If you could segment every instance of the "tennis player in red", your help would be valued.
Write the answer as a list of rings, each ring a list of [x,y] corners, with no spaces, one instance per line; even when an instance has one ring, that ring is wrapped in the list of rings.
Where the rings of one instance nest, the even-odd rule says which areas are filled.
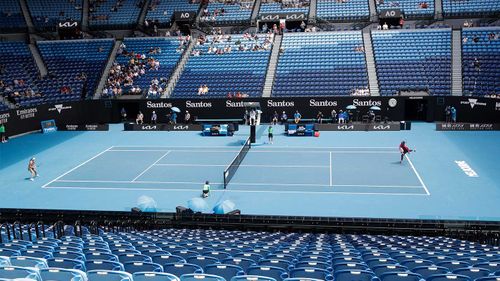
[[[404,142],[403,140],[399,146],[399,149],[401,153],[401,157],[400,162],[401,164],[404,158],[405,154],[415,151],[417,150],[413,150],[409,148],[408,149],[408,145],[407,147],[405,140]]]

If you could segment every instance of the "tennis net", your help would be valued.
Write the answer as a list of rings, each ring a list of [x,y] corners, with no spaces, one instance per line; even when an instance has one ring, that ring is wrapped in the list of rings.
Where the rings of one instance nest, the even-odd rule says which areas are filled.
[[[251,142],[249,137],[245,142],[245,143],[239,152],[235,157],[229,166],[225,169],[223,174],[224,182],[224,189],[226,189],[230,181],[236,172],[251,147]]]

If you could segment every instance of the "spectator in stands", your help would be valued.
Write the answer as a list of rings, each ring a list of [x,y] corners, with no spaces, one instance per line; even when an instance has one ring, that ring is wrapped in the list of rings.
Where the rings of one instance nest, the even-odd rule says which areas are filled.
[[[479,38],[477,35],[474,35],[473,40],[474,43],[478,43],[480,39]]]
[[[206,95],[208,93],[209,89],[207,85],[205,84],[203,88],[203,95]]]
[[[281,117],[281,124],[283,125],[287,123],[288,119],[287,115],[285,111],[283,111]]]
[[[428,6],[427,2],[420,2],[419,4],[419,8],[423,9],[427,9],[428,7]]]
[[[143,114],[140,110],[137,115],[136,122],[136,124],[143,124],[144,115]]]
[[[157,115],[155,111],[152,112],[151,120],[151,124],[156,124],[157,122]]]
[[[388,30],[389,28],[388,24],[385,22],[384,23],[382,27],[383,30]]]
[[[451,121],[454,123],[456,123],[457,119],[457,112],[455,108],[455,107],[452,106],[450,110],[451,110]]]
[[[400,28],[403,29],[405,21],[404,20],[402,16],[399,21]]]
[[[479,72],[481,69],[481,64],[477,57],[474,58],[474,62],[473,64],[475,68],[475,70]]]
[[[203,85],[199,85],[201,86],[198,88],[198,95],[203,95],[204,93],[204,89]]]
[[[203,187],[202,193],[202,197],[205,198],[209,196],[210,190],[210,186],[209,181],[206,181]]]
[[[189,112],[189,111],[186,110],[185,112],[184,119],[184,123],[186,124],[190,124],[191,122],[191,116]]]
[[[294,120],[295,124],[301,123],[300,122],[300,121],[302,117],[298,110],[296,110],[296,112],[294,114]]]
[[[0,138],[2,143],[6,143],[7,142],[6,138],[5,134],[6,136],[6,132],[5,125],[2,123],[0,123]]]
[[[272,126],[273,125],[277,125],[279,119],[279,115],[278,115],[277,111],[274,111],[271,121]]]
[[[323,120],[324,117],[322,112],[320,111],[319,110],[316,117],[317,123],[322,124]]]
[[[306,25],[304,21],[302,21],[300,25],[302,31],[305,31],[306,27]]]

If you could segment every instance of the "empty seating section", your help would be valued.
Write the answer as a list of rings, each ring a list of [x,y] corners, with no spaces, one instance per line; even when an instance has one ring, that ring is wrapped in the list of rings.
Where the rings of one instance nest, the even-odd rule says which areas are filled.
[[[16,30],[20,30],[26,27],[26,24],[18,1],[0,1],[0,31]]]
[[[0,62],[2,69],[0,72],[0,96],[7,98],[12,102],[22,105],[29,105],[32,103],[40,103],[43,101],[41,97],[30,96],[26,96],[25,93],[31,87],[38,74],[37,68],[28,46],[22,42],[0,42]],[[0,106],[0,109],[7,109],[3,106]],[[36,92],[36,88],[31,89]]]
[[[296,0],[296,1],[285,0],[279,1],[265,0],[261,2],[259,14],[278,13],[309,13],[309,0],[300,1]]]
[[[176,38],[127,38],[123,41],[124,49],[124,53],[118,54],[115,61],[124,67],[128,65],[131,58],[130,53],[132,52],[136,55],[144,55],[148,58],[152,58],[160,63],[158,71],[147,67],[144,75],[135,77],[133,80],[133,86],[139,86],[142,90],[147,91],[151,83],[154,78],[168,80],[175,67],[179,60],[181,53],[175,51],[179,45],[179,40]],[[128,92],[132,86],[122,89],[124,93]]]
[[[357,90],[366,88],[368,84],[365,56],[362,50],[363,42],[361,32],[347,32],[318,33],[310,34],[285,34],[281,45],[284,51],[279,58],[272,94],[274,96],[330,96],[349,95]]]
[[[90,234],[84,226],[82,237],[75,237],[70,229],[65,231],[66,236],[56,239],[50,237],[32,241],[12,239],[12,233],[1,232],[3,242],[0,246],[0,279],[27,278],[34,280],[123,280],[137,281],[150,280],[214,280],[218,281],[229,280],[277,280],[377,281],[388,280],[483,280],[478,278],[491,278],[486,280],[499,280],[492,277],[499,274],[500,248],[492,246],[442,237],[391,236],[375,235],[343,235],[253,232],[214,230],[170,229],[143,231],[133,231],[129,233],[108,233],[100,231],[99,235]],[[48,256],[55,256],[63,248],[70,248],[73,255],[84,258],[46,258],[33,257],[35,249],[43,245]],[[174,261],[168,258],[175,252],[187,255],[186,259]],[[439,257],[447,257],[447,262],[431,261]],[[245,266],[243,261],[250,261]]]
[[[55,94],[61,92],[61,87],[68,87],[66,96],[76,99],[82,96],[82,91],[85,90],[84,96],[92,96],[100,79],[114,43],[113,39],[98,39],[96,40],[51,41],[41,41],[37,43],[42,58],[47,67],[49,74],[53,79],[48,79],[42,80],[39,87],[42,92],[48,94]]]
[[[58,22],[62,20],[70,19],[81,22],[82,16],[82,6],[83,0],[26,0],[33,23],[37,29],[48,30],[55,30]]]
[[[206,21],[219,24],[223,24],[227,25],[232,24],[240,24],[245,22],[249,22],[254,4],[254,1],[245,1],[233,3],[228,2],[224,3],[213,1],[208,4],[208,14],[201,17],[199,21]],[[221,13],[223,9],[224,13]]]
[[[377,11],[380,12],[381,10],[399,8],[404,16],[405,18],[409,18],[434,17],[434,1],[416,0],[375,0],[376,2]]]
[[[443,12],[445,16],[457,16],[472,17],[486,15],[494,15],[500,13],[500,1],[492,0],[463,0],[459,1],[455,0],[443,0]]]
[[[99,28],[103,27],[108,28],[121,28],[134,27],[137,23],[142,7],[144,0],[90,0],[89,23],[92,28]]]
[[[169,22],[175,12],[197,12],[200,6],[199,2],[187,0],[151,0],[145,20],[152,21],[158,20],[160,24],[164,23]]]
[[[500,28],[476,28],[464,29],[462,33],[462,53],[463,75],[463,86],[464,94],[483,95],[500,94]]]
[[[447,29],[437,29],[433,30],[395,31],[372,31],[372,40],[380,90],[381,95],[393,95],[397,94],[401,91],[427,91],[432,95],[449,95],[451,90],[451,30]]]
[[[369,8],[367,0],[350,0],[346,1],[332,0],[317,0],[317,17],[323,20],[343,21],[356,20],[369,19]]]
[[[213,44],[213,36],[208,36],[208,42],[202,45],[197,45],[194,51],[201,51],[200,56],[195,56],[191,55],[178,82],[177,83],[173,93],[173,97],[192,97],[197,96],[200,85],[207,85],[209,91],[203,97],[225,97],[230,93],[234,94],[238,92],[253,97],[261,96],[270,54],[271,46],[267,44],[267,49],[256,51],[251,50],[258,45],[264,47],[265,45],[266,35],[259,34],[257,41],[245,38],[241,35],[234,35],[229,42],[227,37]],[[208,53],[209,47],[212,51],[214,48],[223,49],[231,47],[231,52],[227,52],[223,54]],[[245,50],[241,50],[242,46],[245,46]]]

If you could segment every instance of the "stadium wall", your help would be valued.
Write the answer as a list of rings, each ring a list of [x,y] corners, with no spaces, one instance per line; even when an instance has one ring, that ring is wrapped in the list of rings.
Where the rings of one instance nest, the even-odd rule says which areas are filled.
[[[304,118],[315,118],[318,111],[322,111],[326,118],[330,116],[332,108],[338,112],[348,105],[356,105],[361,114],[365,114],[370,107],[375,106],[380,107],[380,115],[387,117],[389,121],[399,121],[409,119],[408,112],[416,105],[425,103],[425,115],[423,119],[430,122],[437,121],[444,121],[445,117],[444,112],[445,107],[449,105],[457,108],[458,122],[497,123],[500,118],[500,101],[496,99],[463,97],[319,97],[317,98],[263,98],[236,100],[230,99],[186,99],[144,100],[91,100],[76,102],[39,105],[35,107],[20,108],[0,113],[0,122],[6,125],[8,136],[18,135],[23,133],[40,130],[40,121],[55,119],[57,126],[70,124],[78,125],[116,123],[121,121],[120,110],[126,108],[129,119],[134,119],[139,109],[143,112],[147,121],[153,110],[158,114],[159,122],[165,122],[171,107],[177,107],[183,112],[188,109],[192,115],[199,118],[220,119],[237,119],[242,118],[245,110],[244,102],[259,102],[263,113],[262,122],[268,122],[275,110],[280,114],[284,110],[290,118],[297,109]],[[184,113],[180,113],[178,120],[182,119]]]

